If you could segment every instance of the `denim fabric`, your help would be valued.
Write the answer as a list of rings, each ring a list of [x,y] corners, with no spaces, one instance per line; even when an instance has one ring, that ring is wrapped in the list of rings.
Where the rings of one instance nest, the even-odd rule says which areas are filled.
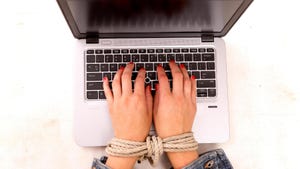
[[[233,169],[233,168],[230,162],[226,156],[226,155],[222,149],[218,149],[216,150],[210,151],[201,155],[198,156],[200,157],[182,169]],[[92,169],[111,169],[108,167],[99,160],[101,159],[94,159],[92,167]]]
[[[96,157],[93,161],[93,163],[91,169],[112,169],[110,168],[101,162],[100,159],[96,159]]]
[[[183,168],[184,169],[233,169],[233,168],[230,162],[226,156],[226,155],[222,149],[219,149],[211,151],[205,153],[205,154],[200,155],[199,158],[194,161],[190,164]]]

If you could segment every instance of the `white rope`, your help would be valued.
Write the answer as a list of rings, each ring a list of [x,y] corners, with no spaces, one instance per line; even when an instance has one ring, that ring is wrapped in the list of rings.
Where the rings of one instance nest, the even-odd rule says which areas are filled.
[[[146,142],[139,142],[113,138],[106,148],[106,151],[109,155],[123,157],[138,157],[140,161],[148,159],[151,165],[156,165],[159,159],[163,152],[181,152],[197,150],[198,144],[193,137],[193,133],[189,132],[190,133],[185,133],[180,135],[174,136],[169,137],[164,139],[154,136],[149,136],[146,138]]]

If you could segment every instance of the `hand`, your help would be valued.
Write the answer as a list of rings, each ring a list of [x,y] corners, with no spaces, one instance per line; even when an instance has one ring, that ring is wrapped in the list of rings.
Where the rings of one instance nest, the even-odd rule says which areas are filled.
[[[132,80],[131,82],[132,71],[134,67],[134,63],[130,63],[124,68],[120,68],[114,77],[112,85],[112,92],[111,90],[107,78],[104,78],[104,89],[108,104],[114,132],[116,138],[134,141],[144,141],[148,134],[151,126],[152,118],[152,97],[150,89],[150,86],[147,86],[146,91],[144,85],[145,73],[145,69],[140,69],[136,78],[134,92],[132,90]]]
[[[187,132],[191,132],[194,119],[196,111],[196,83],[194,75],[190,78],[186,69],[184,65],[180,65],[180,68],[176,65],[174,61],[170,61],[170,66],[173,79],[173,88],[171,92],[170,86],[166,75],[163,68],[160,66],[157,67],[157,71],[159,83],[156,87],[156,94],[154,100],[154,123],[156,131],[159,137],[164,138],[171,136],[182,134]],[[188,164],[194,160],[198,157],[197,151],[192,151],[188,152],[167,153],[167,154],[174,168],[181,168]]]
[[[134,93],[132,90],[132,80],[131,82],[132,71],[134,67],[134,63],[130,63],[124,68],[120,68],[114,77],[112,85],[112,91],[110,90],[108,79],[104,77],[104,89],[108,104],[114,132],[116,138],[134,141],[145,141],[150,129],[152,120],[152,97],[150,89],[150,86],[144,87],[145,69],[140,69],[136,78],[134,88]],[[106,164],[110,167],[115,169],[119,168],[126,169],[133,168],[134,165],[138,157],[123,157],[109,156]]]
[[[159,83],[156,87],[156,93],[154,101],[154,122],[157,133],[161,138],[165,138],[171,136],[182,134],[191,131],[196,111],[196,84],[194,76],[190,78],[186,69],[182,64],[180,68],[176,65],[174,61],[170,61],[170,66],[173,79],[173,90],[171,91],[167,76],[166,75],[163,68],[160,66],[157,67],[157,71]]]

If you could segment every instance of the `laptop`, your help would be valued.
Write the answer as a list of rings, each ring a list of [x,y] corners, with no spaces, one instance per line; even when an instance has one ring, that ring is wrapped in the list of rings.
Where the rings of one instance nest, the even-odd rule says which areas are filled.
[[[190,75],[195,75],[197,82],[197,111],[193,127],[195,139],[200,143],[221,143],[229,140],[229,117],[227,87],[226,52],[224,40],[222,39],[248,7],[253,0],[120,0],[116,1],[106,0],[56,0],[74,36],[79,41],[74,58],[75,64],[74,93],[74,134],[76,143],[81,146],[105,146],[113,137],[113,130],[102,85],[102,77],[108,77],[111,81],[119,67],[131,62],[135,62],[135,69],[132,76],[133,83],[138,69],[144,67],[147,73],[144,83],[152,86],[152,92],[155,93],[154,85],[158,82],[156,72],[156,67],[159,63],[164,66],[172,88],[172,77],[168,63],[173,58],[177,64],[184,64],[188,70]],[[153,126],[149,134],[156,134]]]

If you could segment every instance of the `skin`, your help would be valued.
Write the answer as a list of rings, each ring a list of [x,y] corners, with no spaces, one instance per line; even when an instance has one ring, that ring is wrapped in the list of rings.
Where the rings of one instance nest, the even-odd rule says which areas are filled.
[[[161,66],[157,66],[157,72],[159,83],[156,87],[156,94],[153,100],[150,89],[150,86],[144,87],[145,69],[140,69],[136,78],[134,92],[132,91],[131,76],[134,65],[133,63],[129,63],[125,68],[120,68],[114,78],[112,85],[112,89],[110,89],[108,79],[104,77],[104,89],[108,104],[115,136],[117,138],[135,141],[145,141],[150,129],[152,121],[154,122],[155,128],[159,137],[164,138],[184,133],[191,131],[196,111],[196,87],[195,76],[190,78],[187,71],[183,65],[178,66],[174,61],[170,61],[170,66],[173,78],[173,89],[171,92],[168,80],[164,70]],[[184,167],[191,162],[197,159],[198,155],[197,151],[189,151],[191,152],[167,153],[169,159],[175,169]],[[121,169],[133,168],[137,160],[137,157],[127,158],[121,157],[109,156],[106,165],[114,169],[123,168]]]

